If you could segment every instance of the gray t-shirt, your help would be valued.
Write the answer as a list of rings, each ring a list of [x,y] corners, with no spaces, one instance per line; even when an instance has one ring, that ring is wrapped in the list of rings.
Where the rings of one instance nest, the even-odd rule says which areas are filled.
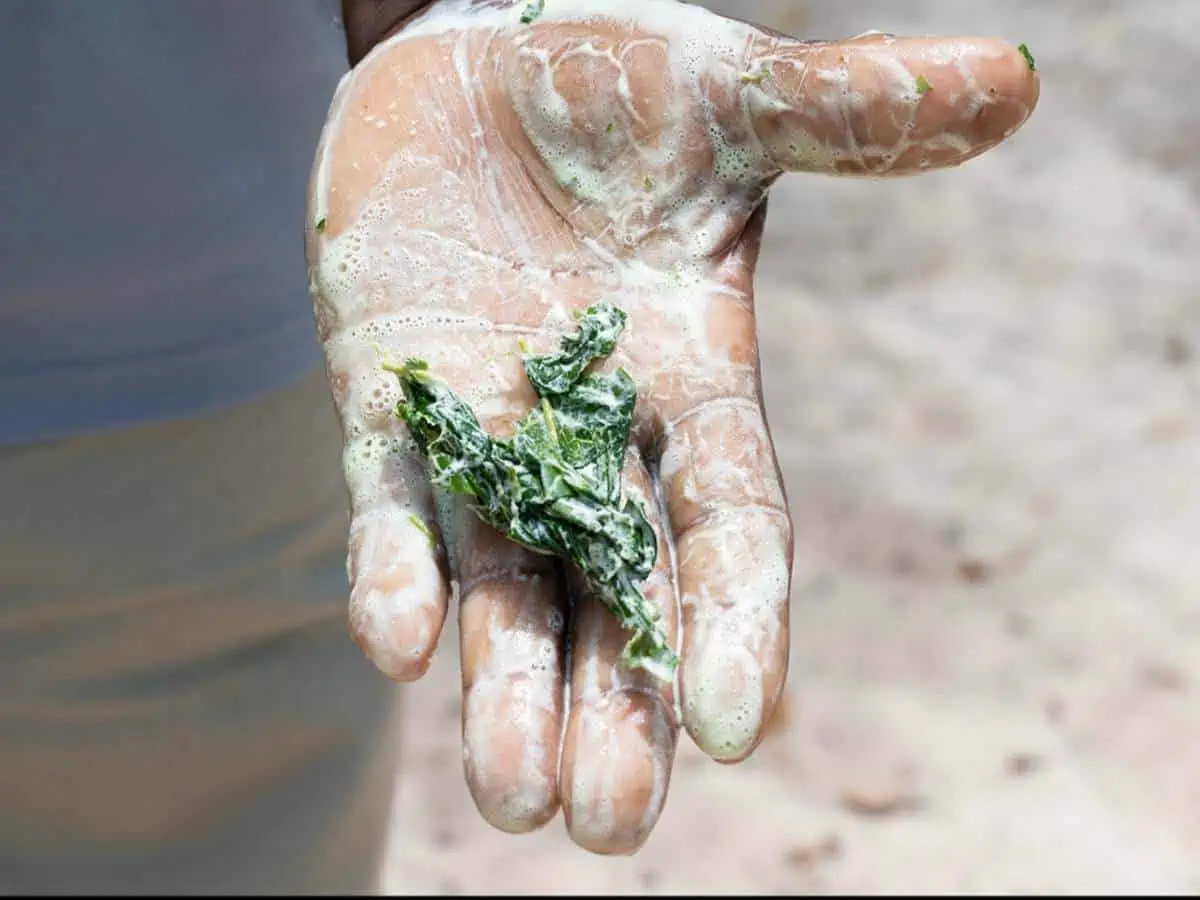
[[[286,383],[318,362],[303,256],[303,202],[315,146],[333,91],[347,67],[336,0],[3,0],[0,4],[0,351],[0,443],[36,441],[101,428],[201,412]]]

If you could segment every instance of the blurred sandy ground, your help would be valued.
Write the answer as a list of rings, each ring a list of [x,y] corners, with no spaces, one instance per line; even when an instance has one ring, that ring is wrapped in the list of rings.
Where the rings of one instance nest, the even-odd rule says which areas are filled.
[[[788,179],[774,191],[757,296],[768,408],[797,524],[793,661],[787,711],[754,760],[733,769],[708,763],[685,740],[662,822],[644,850],[632,859],[601,859],[573,848],[558,820],[537,835],[515,839],[493,831],[477,817],[462,780],[458,735],[457,635],[449,628],[430,679],[408,689],[407,753],[399,791],[388,885],[396,892],[594,893],[599,892],[1196,892],[1200,887],[1200,309],[1200,2],[1185,0],[966,2],[959,0],[726,1],[712,6],[805,37],[844,37],[872,28],[901,33],[980,33],[1031,44],[1044,79],[1040,111],[1011,144],[956,171],[893,183]]]

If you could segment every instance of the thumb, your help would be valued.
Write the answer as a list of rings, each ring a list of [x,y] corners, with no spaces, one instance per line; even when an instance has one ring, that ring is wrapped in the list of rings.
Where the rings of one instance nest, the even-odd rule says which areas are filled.
[[[1022,126],[1037,104],[1040,83],[1030,56],[1001,40],[970,37],[899,38],[877,33],[841,41],[805,42],[686,4],[656,0],[616,7],[600,0],[572,0],[549,6],[533,29],[517,29],[509,88],[523,119],[556,126],[560,143],[587,134],[587,150],[607,167],[619,163],[629,138],[637,145],[638,159],[680,157],[683,169],[696,169],[704,152],[729,157],[715,166],[717,179],[736,182],[769,181],[782,170],[867,175],[899,175],[959,165],[998,144]]]
[[[975,38],[899,38],[877,33],[839,42],[806,43],[755,28],[747,46],[745,69],[713,75],[729,86],[720,93],[734,101],[772,169],[854,175],[899,175],[959,165],[1003,141],[1026,121],[1038,101],[1039,81],[1030,56],[1000,40]]]

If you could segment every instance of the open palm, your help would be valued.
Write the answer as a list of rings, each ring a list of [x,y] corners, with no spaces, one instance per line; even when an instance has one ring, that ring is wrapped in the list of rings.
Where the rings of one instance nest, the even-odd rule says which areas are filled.
[[[596,852],[631,852],[643,843],[663,807],[680,724],[712,758],[733,763],[751,754],[781,692],[787,669],[792,526],[762,407],[751,287],[770,185],[785,170],[886,176],[956,165],[996,144],[1022,124],[1036,103],[1037,80],[1018,51],[996,41],[864,37],[840,43],[803,43],[670,0],[623,5],[595,0],[552,0],[531,24],[521,16],[538,4],[446,0],[375,49],[340,85],[319,148],[310,189],[308,247],[317,320],[345,438],[345,467],[353,508],[349,558],[352,633],[379,669],[402,681],[425,672],[443,626],[452,579],[459,583],[465,768],[472,794],[485,819],[510,832],[528,831],[548,822],[561,804],[573,839]],[[629,325],[608,365],[631,372],[640,394],[624,480],[627,493],[641,498],[659,534],[658,568],[644,587],[682,653],[677,685],[619,666],[625,633],[558,563],[509,543],[455,503],[434,495],[395,410],[399,387],[381,364],[419,355],[475,408],[486,428],[503,436],[534,402],[516,353],[519,338],[545,352],[573,325],[572,312],[602,299],[628,311]]]

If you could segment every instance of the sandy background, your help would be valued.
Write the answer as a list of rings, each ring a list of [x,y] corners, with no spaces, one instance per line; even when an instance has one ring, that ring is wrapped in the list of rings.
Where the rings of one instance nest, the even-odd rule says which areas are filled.
[[[953,172],[891,184],[796,177],[775,189],[757,295],[768,407],[797,524],[793,657],[787,711],[755,758],[738,768],[717,767],[684,742],[666,810],[647,847],[633,859],[597,859],[569,844],[559,819],[538,835],[512,839],[477,818],[460,774],[456,635],[450,627],[431,677],[407,690],[406,751],[387,886],[397,892],[1174,892],[1200,892],[1200,318],[1200,3],[1193,0],[995,0],[856,0],[729,2],[711,6],[806,37],[844,37],[872,28],[904,33],[982,33],[1030,43],[1044,78],[1041,109],[1010,145]]]

